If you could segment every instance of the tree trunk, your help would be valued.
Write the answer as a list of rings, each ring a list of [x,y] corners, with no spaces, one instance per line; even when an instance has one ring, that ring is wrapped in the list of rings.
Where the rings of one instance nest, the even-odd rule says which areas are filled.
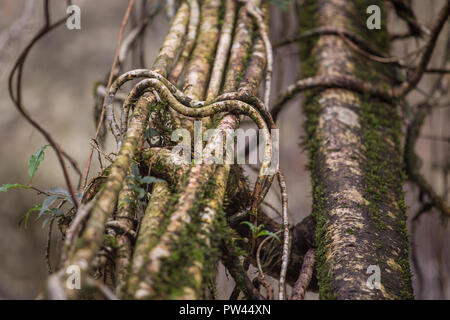
[[[321,91],[311,90],[306,93],[303,110],[307,119],[305,125],[306,135],[305,144],[310,156],[310,165],[313,193],[313,214],[316,220],[316,250],[317,276],[321,299],[413,299],[409,263],[405,208],[402,187],[404,179],[401,144],[401,125],[397,108],[399,101],[388,102],[344,89],[326,89]],[[388,88],[392,86],[393,73],[388,65],[372,62],[349,47],[344,38],[336,34],[328,34],[302,41],[301,46],[302,72],[305,77],[317,75],[353,76]],[[371,4],[383,5],[382,1],[320,0],[307,0],[299,9],[299,19],[302,32],[320,27],[336,27],[361,35],[363,39],[384,53],[389,52],[389,43],[384,21],[381,30],[370,30],[365,27],[366,9]],[[379,267],[381,284],[379,288],[366,284],[373,271],[369,266]],[[382,20],[386,15],[382,11]]]

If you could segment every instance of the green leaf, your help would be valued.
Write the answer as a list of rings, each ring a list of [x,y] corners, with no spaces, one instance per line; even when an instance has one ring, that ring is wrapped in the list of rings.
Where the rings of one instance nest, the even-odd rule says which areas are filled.
[[[138,199],[142,199],[147,195],[146,191],[142,188],[138,188],[134,191],[137,191],[138,195],[137,196]]]
[[[54,187],[52,188],[44,191],[47,193],[51,195],[57,195],[58,197],[59,198],[68,201],[73,205],[74,205],[73,200],[69,192],[65,189],[61,187]],[[81,200],[81,193],[76,193],[75,195],[79,203]]]
[[[0,192],[6,192],[12,189],[21,188],[23,188],[28,189],[32,187],[20,184],[4,184],[0,186]]]
[[[256,229],[254,225],[255,224],[250,223],[252,222],[247,221],[243,221],[239,224],[244,224],[248,225],[250,229],[253,232],[251,233],[255,233]]]
[[[48,210],[49,214],[50,213],[44,220],[42,224],[42,228],[44,228],[50,221],[56,217],[61,216],[63,215],[63,211],[61,209],[57,208],[53,208]]]
[[[63,213],[62,209],[58,208],[56,208],[52,209],[52,211],[53,215],[57,217],[62,216],[64,215],[64,211]]]
[[[137,198],[140,199],[144,198],[147,194],[147,193],[143,188],[137,187],[137,186],[133,184],[129,184],[129,186],[136,194],[137,192]]]
[[[32,212],[39,211],[41,210],[42,206],[42,204],[36,204],[30,209],[29,209],[25,215],[24,220],[24,225],[25,229],[27,229],[29,216]]]
[[[136,179],[139,177],[140,177],[140,172],[138,166],[133,162],[131,166],[132,174],[135,180]]]
[[[262,224],[258,225],[258,226],[256,230],[256,233],[259,233],[262,229],[263,231],[264,225],[265,224]]]
[[[147,204],[147,202],[145,201],[139,201],[139,204],[143,207],[145,208]]]
[[[145,138],[149,138],[160,135],[160,133],[156,130],[154,128],[150,128],[146,130],[145,134]]]
[[[45,149],[50,145],[44,145],[35,153],[31,156],[28,165],[28,174],[30,179],[30,183],[32,181],[35,174],[38,169],[40,164],[44,159],[44,153]]]
[[[144,184],[149,184],[157,182],[165,182],[165,180],[161,179],[151,176],[145,176],[140,179],[140,182]]]
[[[274,233],[267,230],[263,230],[259,232],[258,233],[256,237],[265,236],[273,237],[275,239],[279,241],[281,241],[279,237]]]
[[[42,224],[42,228],[44,228],[48,223],[52,218],[53,220],[53,217],[51,216],[49,216],[45,218]]]
[[[42,215],[46,214],[50,211],[49,208],[58,198],[58,196],[56,195],[51,195],[47,197],[46,197],[43,202],[42,205],[39,215],[39,217]]]

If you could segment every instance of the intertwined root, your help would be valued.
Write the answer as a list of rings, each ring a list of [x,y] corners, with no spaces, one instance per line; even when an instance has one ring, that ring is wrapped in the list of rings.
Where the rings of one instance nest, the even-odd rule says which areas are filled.
[[[148,275],[127,281],[127,267],[140,259],[138,251],[131,255],[137,234],[139,240],[141,230],[135,230],[136,209],[126,204],[126,198],[138,202],[128,179],[134,159],[143,156],[144,135],[153,111],[149,106],[167,106],[161,111],[169,113],[178,126],[188,125],[192,118],[207,121],[220,115],[224,115],[217,126],[217,132],[207,144],[207,148],[214,148],[218,141],[217,136],[222,135],[229,129],[238,127],[240,115],[248,116],[264,133],[264,157],[252,193],[250,206],[245,209],[256,225],[259,204],[263,201],[277,172],[282,193],[283,231],[284,235],[280,281],[280,298],[284,299],[284,287],[289,251],[289,227],[287,219],[287,198],[286,187],[282,173],[271,168],[272,152],[271,129],[277,129],[267,106],[255,95],[264,72],[264,66],[271,58],[270,46],[261,46],[261,39],[267,40],[267,34],[260,34],[253,47],[254,55],[249,62],[248,69],[243,62],[249,51],[247,45],[253,42],[251,35],[248,31],[252,26],[250,16],[258,26],[263,21],[259,10],[248,12],[256,7],[241,6],[238,19],[228,9],[220,35],[214,66],[205,65],[205,59],[199,58],[215,51],[214,43],[202,40],[210,37],[216,41],[218,31],[202,29],[202,24],[208,24],[218,20],[219,0],[211,0],[203,2],[199,23],[197,0],[183,2],[174,18],[172,26],[152,69],[136,69],[120,75],[111,85],[105,96],[105,106],[106,120],[118,146],[118,152],[103,187],[88,206],[81,207],[86,213],[78,218],[84,226],[82,230],[75,230],[68,241],[64,265],[79,265],[83,272],[85,284],[93,287],[89,274],[95,265],[101,265],[105,258],[99,257],[98,253],[105,251],[101,240],[104,233],[125,247],[116,264],[116,293],[120,296],[126,295],[148,297],[157,294],[152,286],[160,272],[162,259],[169,255],[157,256],[161,249],[170,250],[177,241],[182,241],[182,232],[189,226],[191,210],[199,210],[201,228],[194,242],[211,243],[209,238],[220,216],[214,212],[222,210],[230,167],[226,165],[196,165],[186,164],[176,171],[175,157],[165,145],[157,150],[148,150],[152,154],[148,170],[154,175],[158,172],[169,177],[165,192],[152,194],[145,215],[154,203],[161,204],[161,208],[170,208],[170,219],[150,251],[145,253],[150,259],[141,266]],[[132,88],[121,107],[120,124],[115,118],[113,104],[115,96],[124,84],[138,78],[143,79]],[[203,263],[194,259],[193,264],[187,271],[196,283],[201,282]],[[197,45],[195,58],[185,59],[192,51],[192,40],[204,44],[205,48]],[[146,292],[130,292],[130,282],[135,283],[138,287],[145,283]],[[187,285],[182,288],[183,296],[193,298],[197,295]],[[246,79],[240,82],[238,88],[236,71],[247,70]],[[179,90],[175,84],[184,71],[185,90]],[[226,8],[234,11],[238,9],[233,0],[226,0]],[[213,193],[204,191],[204,184],[212,184],[217,190]],[[204,74],[211,66],[216,72],[212,78]],[[165,187],[158,182],[153,185],[154,191]],[[268,67],[266,80],[270,81],[271,63]],[[231,43],[233,29],[237,34],[232,47]],[[182,178],[168,171],[181,172]],[[222,80],[224,93],[219,96]],[[182,184],[183,178],[185,190],[178,190]],[[266,32],[260,25],[255,30]],[[257,249],[252,244],[251,255]],[[150,170],[151,166],[157,164],[158,168]],[[58,272],[54,277],[64,277]],[[206,95],[206,102],[200,99]],[[98,288],[106,295],[104,288]],[[239,27],[233,28],[235,21]],[[253,1],[258,6],[260,1]],[[180,49],[184,42],[184,50]]]
[[[122,132],[126,132],[127,124],[128,114],[134,102],[138,100],[143,93],[149,91],[157,92],[159,99],[164,100],[170,108],[185,116],[196,118],[203,118],[220,114],[224,112],[231,112],[237,114],[243,114],[249,116],[265,134],[265,142],[264,157],[254,189],[255,191],[254,197],[255,203],[251,208],[255,208],[263,199],[268,190],[273,179],[273,174],[268,174],[272,156],[271,136],[268,128],[276,128],[270,114],[261,102],[257,97],[243,97],[243,95],[237,92],[224,94],[214,101],[208,102],[191,99],[178,89],[166,79],[158,73],[145,69],[138,69],[127,72],[116,79],[112,85],[107,97],[107,118],[111,131],[115,137],[120,148],[122,141]],[[128,95],[123,106],[123,120],[121,129],[117,124],[114,118],[113,111],[113,106],[114,96],[123,84],[137,78],[146,78],[135,85]],[[251,101],[255,102],[255,106],[249,104],[243,101]]]

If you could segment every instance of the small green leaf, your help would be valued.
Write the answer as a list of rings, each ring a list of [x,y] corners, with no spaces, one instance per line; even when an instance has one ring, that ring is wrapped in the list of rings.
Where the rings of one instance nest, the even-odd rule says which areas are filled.
[[[0,192],[6,192],[12,189],[21,188],[23,188],[28,189],[32,187],[20,184],[4,184],[0,186]]]
[[[51,195],[57,195],[60,199],[68,201],[73,205],[74,205],[73,200],[69,192],[65,189],[61,187],[54,187],[52,188],[44,191],[47,193]],[[81,193],[76,193],[75,195],[79,203],[81,200]]]
[[[255,227],[251,222],[247,221],[242,221],[241,224],[245,224],[249,226],[249,227],[253,234],[254,232],[255,234],[256,229]]]
[[[137,198],[140,199],[144,198],[147,194],[147,193],[143,188],[137,187],[137,186],[133,184],[129,184],[129,186],[133,191],[137,193]]]
[[[256,230],[256,233],[259,233],[262,229],[263,231],[264,225],[265,224],[262,224],[258,225],[258,226]]]
[[[135,179],[138,179],[136,178],[140,177],[140,172],[138,166],[133,162],[131,166],[132,174]]]
[[[39,217],[42,215],[46,214],[50,211],[49,208],[58,198],[58,196],[56,195],[51,195],[47,197],[46,197],[43,202],[42,205],[39,215]]]
[[[149,184],[157,182],[165,182],[165,180],[161,179],[151,176],[145,176],[140,179],[140,182],[144,184]]]
[[[45,149],[50,145],[44,145],[35,153],[31,156],[28,165],[28,173],[30,180],[31,182],[40,164],[44,159],[44,153]]]
[[[45,218],[42,224],[42,228],[43,228],[47,225],[49,221],[53,219],[55,217],[49,216]]]
[[[24,225],[25,229],[27,229],[29,216],[32,212],[39,211],[41,210],[42,206],[42,204],[37,204],[30,208],[25,215],[24,220]]]
[[[138,193],[137,198],[139,199],[143,199],[146,195],[147,194],[145,190],[142,188],[137,188],[136,190]]]
[[[62,216],[64,215],[64,211],[63,213],[62,209],[58,208],[56,208],[52,209],[52,211],[53,215],[57,217]]]
[[[274,233],[267,230],[263,230],[259,232],[256,237],[264,236],[268,236],[273,238],[279,241],[281,241],[279,237]]]
[[[149,138],[160,135],[160,133],[156,130],[154,128],[150,128],[146,130],[145,134],[145,138]]]
[[[139,204],[143,207],[145,208],[147,204],[147,202],[143,201],[139,201]]]
[[[44,220],[42,224],[42,228],[44,228],[50,221],[56,217],[61,216],[63,215],[63,211],[61,209],[57,208],[51,208],[53,209],[48,209],[47,212],[49,213],[45,219]]]

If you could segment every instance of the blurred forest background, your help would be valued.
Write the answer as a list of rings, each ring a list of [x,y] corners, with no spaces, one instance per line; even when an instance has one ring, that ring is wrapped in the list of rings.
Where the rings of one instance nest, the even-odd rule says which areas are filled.
[[[73,2],[81,8],[81,30],[68,30],[64,25],[51,32],[35,45],[26,63],[23,82],[24,106],[78,162],[81,168],[85,167],[91,140],[95,132],[93,87],[96,82],[104,80],[113,60],[121,19],[128,1],[113,0],[77,0]],[[0,0],[0,183],[28,183],[27,164],[30,155],[46,143],[43,137],[20,116],[9,97],[7,83],[9,73],[18,55],[42,24],[42,0],[32,0],[33,7],[24,7],[26,0]],[[18,226],[19,221],[32,206],[43,200],[30,190],[14,190],[0,195],[0,299],[34,298],[42,288],[47,272],[44,257],[48,227],[42,229],[42,222],[31,218],[27,229]],[[419,263],[423,274],[422,285],[413,277],[416,299],[450,299],[450,228],[435,211],[422,216],[414,239]],[[279,117],[281,145],[280,162],[286,176],[289,194],[289,208],[295,223],[310,214],[311,198],[309,174],[305,169],[306,153],[299,147],[303,118],[300,108],[301,96]],[[437,108],[428,116],[416,149],[423,161],[422,172],[438,193],[447,195],[448,201],[450,162],[450,108]],[[275,50],[274,78],[272,84],[273,99],[298,77],[300,66],[297,47],[292,45]],[[273,6],[271,21],[271,36],[274,43],[296,33],[298,21],[292,8],[286,10]],[[33,183],[43,189],[64,185],[62,173],[54,153],[49,148]],[[146,49],[147,68],[151,64],[168,30],[169,22],[163,11],[147,28]],[[440,0],[414,1],[413,7],[419,21],[425,25],[430,25],[444,1]],[[448,25],[440,37],[429,67],[438,67],[441,62],[446,39],[450,34]],[[412,217],[418,209],[418,190],[405,184],[408,213]],[[397,41],[391,54],[400,56],[418,47],[414,40]],[[405,25],[389,10],[387,29],[394,32],[406,31]],[[55,21],[66,14],[66,1],[52,1],[52,17]],[[22,16],[25,27],[13,37],[6,38],[5,33]],[[418,87],[426,91],[436,75],[426,75]],[[422,99],[421,93],[415,92],[409,95],[409,102],[413,104]],[[59,233],[54,231],[53,248],[58,246]],[[109,136],[105,149],[112,150],[112,140]],[[91,175],[99,170],[95,160]],[[447,137],[441,140],[430,139],[430,136]],[[317,294],[306,297],[317,298]]]

